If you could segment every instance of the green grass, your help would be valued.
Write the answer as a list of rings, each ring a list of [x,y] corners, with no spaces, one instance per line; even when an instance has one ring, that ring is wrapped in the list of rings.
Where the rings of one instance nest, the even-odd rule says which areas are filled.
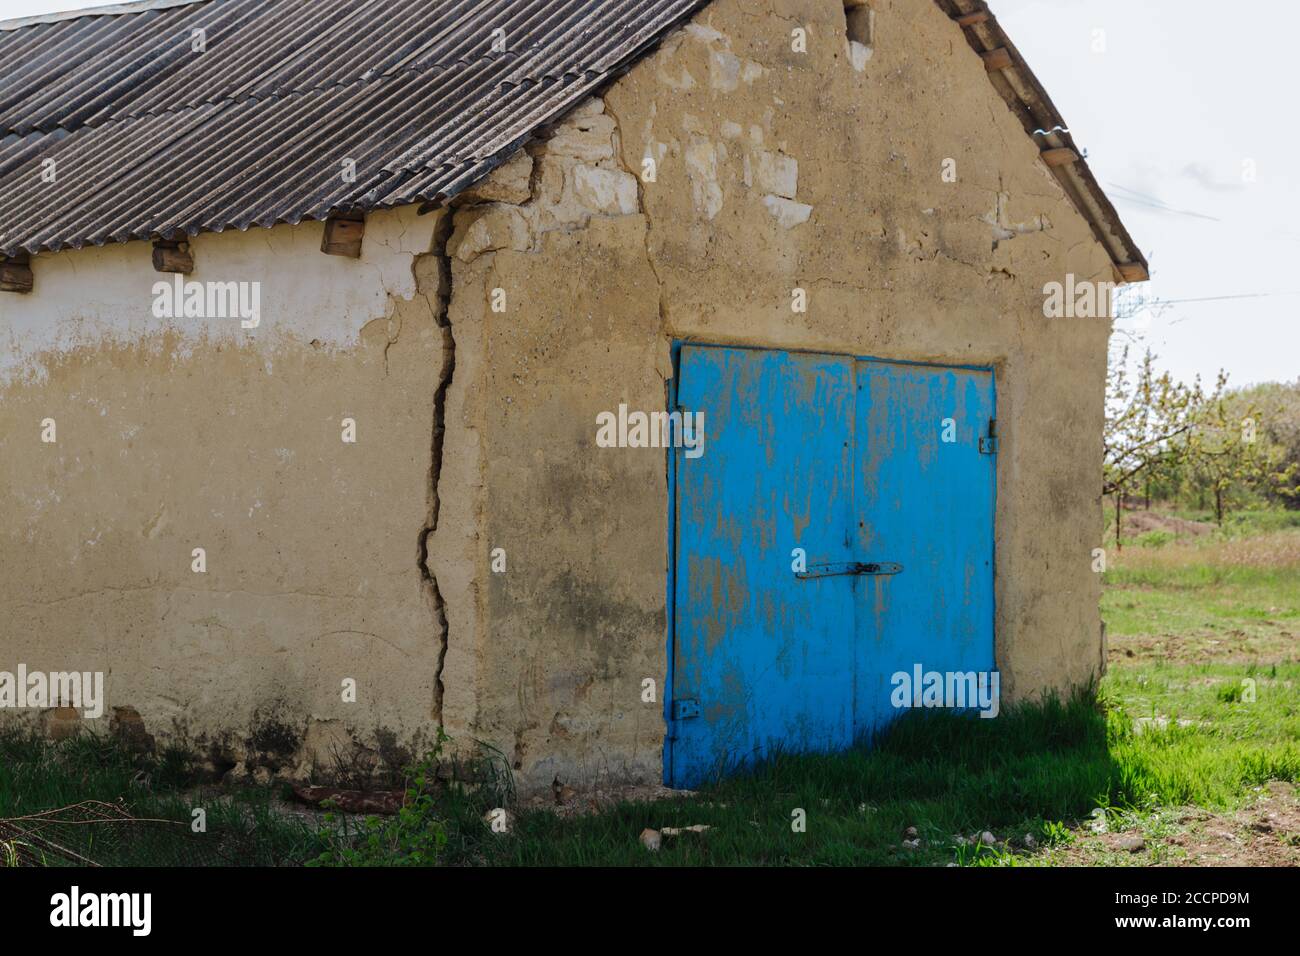
[[[831,756],[782,756],[752,774],[732,778],[691,798],[621,805],[604,813],[565,820],[545,811],[522,815],[509,837],[488,833],[471,810],[457,824],[473,836],[460,847],[460,859],[516,864],[786,864],[857,865],[930,862],[953,859],[950,836],[995,827],[1043,835],[1043,821],[1089,811],[1109,788],[1112,772],[1106,745],[1105,719],[1090,701],[1080,698],[1068,704],[1052,703],[1013,711],[994,721],[929,714],[910,715],[875,748]],[[643,827],[710,825],[709,834],[676,836],[658,855],[649,855],[636,839]],[[918,852],[900,848],[906,827],[915,826],[928,847]],[[792,813],[805,811],[806,832],[794,832]]]
[[[1198,636],[1222,639],[1252,637],[1271,640],[1279,653],[1296,646],[1295,632],[1300,631],[1300,582],[1297,575],[1249,569],[1225,571],[1195,568],[1163,574],[1147,570],[1108,573],[1102,606],[1112,644],[1118,637],[1167,636],[1182,640],[1190,650],[1196,647],[1189,640]],[[1243,651],[1252,651],[1247,642],[1238,640],[1236,646]]]
[[[1244,538],[1202,537],[1163,544],[1154,548],[1129,548],[1114,558],[1104,577],[1103,612],[1112,649],[1120,649],[1138,658],[1193,662],[1215,659],[1265,663],[1297,659],[1300,630],[1300,530],[1286,529]]]
[[[1264,608],[1277,606],[1279,597],[1293,599],[1300,594],[1300,582],[1295,571],[1288,569],[1245,567],[1227,567],[1204,564],[1194,564],[1188,566],[1172,568],[1147,567],[1119,568],[1106,572],[1104,580],[1107,585],[1118,586],[1132,585],[1156,588],[1175,593],[1222,587],[1239,588],[1253,592],[1261,616],[1265,613]]]
[[[1120,790],[1148,802],[1166,805],[1189,804],[1214,808],[1235,807],[1247,788],[1273,780],[1300,781],[1300,663],[1267,666],[1211,664],[1177,666],[1159,663],[1133,668],[1115,668],[1106,680],[1107,690],[1122,702],[1127,726],[1113,726],[1109,749],[1116,766],[1122,768]]]
[[[346,863],[414,862],[435,854],[447,865],[1003,865],[1052,861],[1077,840],[1078,826],[1096,813],[1158,839],[1185,805],[1232,812],[1270,779],[1300,783],[1300,522],[1300,515],[1271,512],[1265,517],[1240,516],[1224,534],[1172,539],[1161,533],[1144,547],[1126,548],[1104,576],[1103,611],[1111,644],[1112,666],[1096,695],[1004,709],[996,721],[922,712],[906,715],[874,747],[832,756],[784,756],[685,798],[614,805],[597,813],[563,817],[547,810],[520,811],[507,834],[492,833],[483,816],[506,798],[486,793],[437,792],[398,821],[301,821],[267,788],[232,788],[220,793],[201,790],[183,750],[142,758],[92,736],[52,744],[23,734],[0,735],[0,819],[90,799],[119,802],[139,816],[169,821],[93,837],[94,828],[67,829],[65,839],[100,862],[183,865],[220,863],[295,864],[327,858]],[[662,851],[650,853],[637,840],[643,828],[710,826],[709,832],[665,839]],[[1000,842],[1027,834],[1047,853],[1028,854]],[[978,848],[953,838],[988,830],[1000,845]],[[194,806],[208,808],[208,833],[189,832]],[[915,826],[920,847],[903,846],[907,828]],[[802,810],[807,827],[798,833],[791,826],[794,812]]]
[[[108,738],[87,734],[56,743],[27,732],[11,730],[0,735],[0,821],[93,800],[114,804],[147,823],[111,824],[65,824],[42,829],[41,834],[57,844],[105,865],[278,865],[299,861],[316,841],[313,830],[278,811],[276,794],[265,788],[239,788],[227,792],[198,788],[188,753],[178,747],[153,755],[136,755]],[[195,833],[192,829],[196,807],[206,813],[206,832]],[[67,862],[54,853],[46,858],[49,865],[63,865]]]
[[[999,840],[1031,834],[1043,846],[1067,837],[1064,822],[1086,818],[1099,808],[1110,814],[1137,813],[1153,807],[1189,803],[1225,810],[1241,804],[1249,787],[1274,779],[1300,782],[1300,707],[1296,706],[1300,664],[1288,668],[1134,669],[1107,681],[1105,707],[1085,698],[1012,709],[994,722],[941,714],[909,714],[876,748],[836,756],[779,757],[753,774],[730,779],[690,799],[622,805],[600,814],[565,820],[545,811],[523,815],[509,836],[492,835],[478,819],[484,807],[471,803],[448,814],[454,837],[447,862],[569,865],[933,865],[947,862],[999,864],[1014,862],[1006,851],[958,846],[951,837],[990,829]],[[641,829],[708,824],[709,834],[677,836],[659,854],[650,854],[636,841]],[[1248,705],[1221,693],[1247,675],[1256,679],[1256,702]],[[915,827],[924,845],[915,851],[901,846],[907,827]],[[806,811],[806,833],[791,830],[792,811]],[[1157,722],[1138,730],[1138,717],[1169,717],[1165,730]]]
[[[1228,809],[1240,802],[1248,787],[1273,779],[1300,781],[1299,665],[1178,667],[1155,664],[1111,673],[1101,703],[1085,697],[1010,709],[995,721],[919,712],[900,720],[876,747],[833,756],[784,756],[688,798],[620,805],[596,814],[565,819],[545,810],[521,813],[508,835],[493,834],[481,819],[493,800],[469,795],[442,794],[430,813],[449,835],[440,860],[447,864],[584,865],[856,865],[1014,862],[1005,851],[958,846],[952,835],[990,830],[1000,839],[1031,834],[1041,845],[1063,838],[1063,822],[1087,818],[1098,806],[1112,813],[1188,803]],[[193,835],[186,826],[148,829],[148,839],[99,848],[104,862],[157,864],[306,862],[323,849],[300,823],[275,811],[271,792],[241,789],[229,803],[183,796],[184,775],[157,764],[147,786],[141,786],[139,761],[93,737],[53,744],[9,736],[0,743],[0,818],[84,799],[123,799],[136,814],[188,823],[195,803],[209,806],[209,834]],[[708,834],[675,837],[657,854],[648,853],[637,840],[642,829],[710,825]],[[916,850],[901,847],[907,827],[915,827],[924,845]],[[1255,680],[1255,702],[1240,700],[1243,678]],[[791,815],[802,809],[806,832],[794,832]],[[1138,730],[1139,718],[1160,718]]]

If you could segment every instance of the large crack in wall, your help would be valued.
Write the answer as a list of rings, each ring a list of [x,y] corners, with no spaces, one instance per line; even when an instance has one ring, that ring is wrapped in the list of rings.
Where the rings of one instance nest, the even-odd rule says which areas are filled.
[[[444,687],[442,678],[449,638],[449,628],[445,602],[436,577],[429,567],[429,540],[438,527],[441,502],[439,486],[442,471],[446,418],[446,396],[455,372],[455,340],[450,320],[451,270],[447,249],[452,227],[452,215],[443,214],[434,233],[430,255],[435,261],[437,285],[434,290],[420,289],[427,299],[442,337],[442,359],[438,382],[433,395],[433,423],[431,439],[427,520],[418,535],[418,562],[424,591],[431,604],[439,645],[433,692],[432,716],[442,728]]]
[[[445,249],[454,268],[457,379],[450,396],[442,528],[429,546],[429,566],[439,577],[455,642],[446,653],[444,727],[458,739],[487,741],[504,755],[521,790],[611,775],[649,778],[660,761],[658,716],[618,705],[629,691],[613,674],[659,675],[658,650],[649,661],[639,649],[648,642],[607,640],[609,634],[662,633],[662,601],[629,599],[625,588],[606,588],[617,567],[633,565],[661,580],[658,552],[619,556],[619,548],[596,544],[619,524],[596,491],[610,481],[640,488],[645,482],[644,459],[593,459],[572,445],[574,421],[594,415],[579,384],[604,371],[606,354],[632,373],[599,398],[601,408],[625,398],[640,407],[662,405],[662,381],[668,345],[660,340],[659,287],[646,241],[637,177],[624,161],[619,124],[600,97],[591,97],[453,202],[454,229]],[[634,755],[636,770],[613,769],[596,756],[599,748]],[[510,567],[488,570],[484,548],[510,553]],[[550,564],[546,551],[582,554],[568,567]],[[580,761],[569,752],[568,740],[585,742]],[[594,514],[573,513],[575,503],[594,503]],[[634,269],[623,269],[629,248],[639,253]],[[569,271],[554,268],[556,258],[572,261]],[[515,484],[514,475],[527,473],[527,488]]]

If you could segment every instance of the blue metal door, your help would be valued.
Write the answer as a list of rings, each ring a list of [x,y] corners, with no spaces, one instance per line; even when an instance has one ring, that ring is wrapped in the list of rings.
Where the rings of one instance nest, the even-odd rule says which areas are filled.
[[[703,416],[704,453],[695,458],[679,448],[673,452],[674,509],[669,689],[666,705],[665,782],[688,788],[777,751],[841,750],[890,720],[891,674],[921,665],[925,670],[992,670],[993,456],[980,447],[993,419],[993,377],[985,371],[887,363],[827,355],[685,345],[681,348],[676,385],[677,406]]]
[[[995,480],[991,427],[994,415],[992,374],[988,371],[866,361],[857,365],[855,480],[856,553],[868,559],[895,561],[904,569],[896,575],[858,579],[859,599],[856,605],[855,728],[863,736],[881,728],[900,712],[891,705],[892,675],[921,673],[991,673],[994,663],[993,535]]]
[[[852,580],[842,575],[802,580],[793,573],[792,550],[802,547],[810,564],[848,561],[852,553],[852,437],[854,425],[854,362],[843,357],[736,349],[683,346],[679,363],[678,404],[689,413],[703,412],[704,452],[696,459],[676,450],[676,611],[666,775],[672,785],[686,787],[783,747],[795,750],[843,748],[853,740],[852,656]]]

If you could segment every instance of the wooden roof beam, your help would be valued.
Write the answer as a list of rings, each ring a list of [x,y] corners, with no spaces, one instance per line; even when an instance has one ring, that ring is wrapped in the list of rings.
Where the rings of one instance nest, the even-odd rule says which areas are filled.
[[[988,72],[997,72],[1012,66],[1012,58],[1008,48],[1000,47],[981,54]]]
[[[194,270],[194,262],[192,253],[189,243],[184,240],[160,240],[154,241],[152,256],[152,263],[155,270],[159,272],[182,274],[188,275]]]
[[[23,251],[12,256],[0,257],[0,291],[24,294],[32,292],[34,285],[33,273],[30,267],[30,256]]]
[[[321,247],[321,251],[326,254],[356,258],[360,258],[365,226],[364,217],[332,217],[326,220]]]
[[[1057,167],[1067,165],[1078,161],[1080,157],[1073,149],[1065,148],[1049,148],[1041,151],[1040,156],[1048,167]]]
[[[1116,270],[1120,277],[1125,282],[1143,282],[1148,281],[1149,277],[1147,268],[1140,262],[1131,262],[1117,265]]]

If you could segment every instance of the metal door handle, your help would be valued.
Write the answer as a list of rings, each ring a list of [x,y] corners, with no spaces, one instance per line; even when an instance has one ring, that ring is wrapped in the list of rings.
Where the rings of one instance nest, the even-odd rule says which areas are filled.
[[[834,563],[809,566],[807,570],[802,572],[796,572],[796,577],[802,579],[842,575],[891,575],[900,573],[903,569],[900,563],[889,562],[848,562],[844,563]]]

